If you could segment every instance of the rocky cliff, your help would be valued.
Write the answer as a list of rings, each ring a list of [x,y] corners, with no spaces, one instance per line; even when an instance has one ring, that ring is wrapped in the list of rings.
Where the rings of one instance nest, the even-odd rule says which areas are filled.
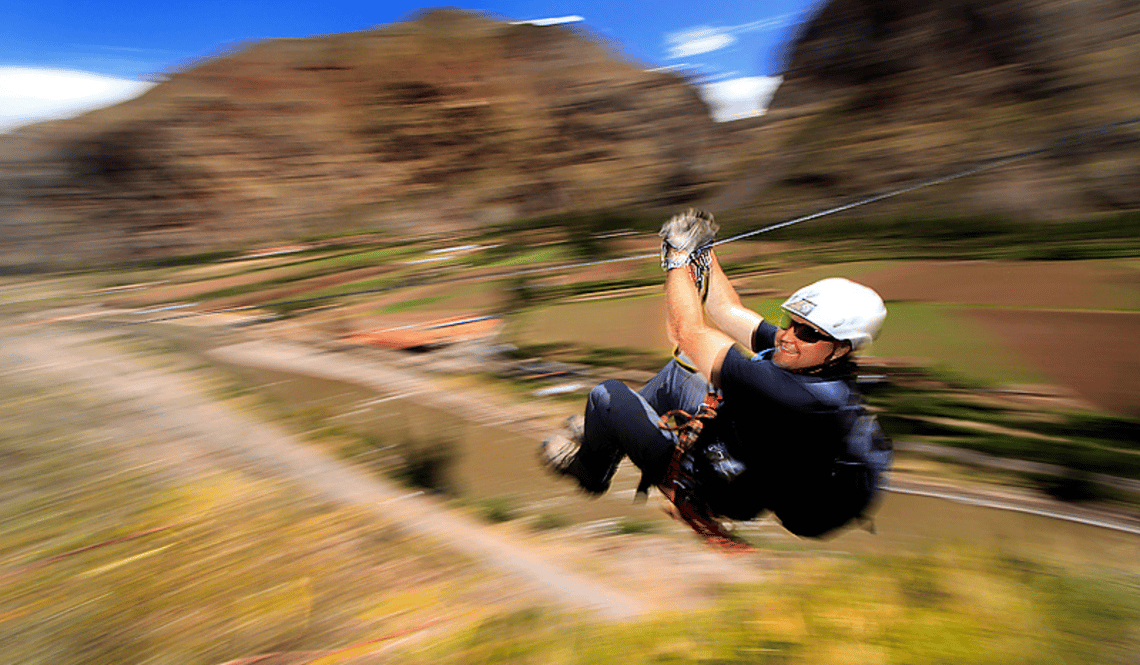
[[[8,262],[32,261],[44,246],[66,246],[69,257],[134,257],[209,250],[354,229],[375,229],[395,234],[436,232],[558,212],[680,205],[701,197],[724,175],[723,132],[695,91],[679,75],[648,71],[580,32],[560,26],[513,25],[458,11],[436,10],[413,21],[361,33],[262,42],[178,73],[139,99],[77,119],[27,128],[0,142],[0,160],[7,168],[4,226]]]
[[[514,25],[458,11],[437,10],[409,22],[360,33],[260,42],[176,74],[141,98],[76,119],[26,128],[0,141],[0,266],[67,264],[236,248],[362,228],[406,235],[440,232],[547,214],[608,209],[668,210],[697,201],[740,223],[759,223],[945,172],[975,160],[1036,147],[1074,131],[1140,115],[1140,0],[830,0],[803,28],[789,51],[785,78],[765,119],[717,124],[687,80],[669,73],[650,72],[585,33],[564,27]],[[860,209],[860,214],[940,216],[977,215],[1045,221],[1140,208],[1140,123],[1017,164]]]
[[[1140,117],[1140,1],[1122,0],[831,0],[804,26],[789,53],[785,78],[763,122],[747,131],[753,162],[722,194],[721,201],[761,210],[802,210],[823,201],[878,191],[912,179],[936,176],[972,161],[1042,146],[1078,130]],[[864,210],[866,214],[985,215],[1034,220],[1055,220],[1140,207],[1140,127],[1137,123],[1002,169],[930,189]]]

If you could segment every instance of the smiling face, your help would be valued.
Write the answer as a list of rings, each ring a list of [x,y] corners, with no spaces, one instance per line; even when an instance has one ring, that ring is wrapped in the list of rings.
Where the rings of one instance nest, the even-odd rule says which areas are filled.
[[[836,341],[797,315],[790,315],[791,322],[789,326],[778,329],[775,335],[775,349],[771,360],[776,366],[793,372],[807,370],[827,363],[842,357],[851,351],[849,344]],[[806,341],[798,336],[797,331],[810,341]]]

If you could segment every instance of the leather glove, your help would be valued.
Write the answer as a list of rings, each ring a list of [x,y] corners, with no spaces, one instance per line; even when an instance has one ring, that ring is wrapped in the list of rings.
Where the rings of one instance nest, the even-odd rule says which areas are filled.
[[[712,214],[694,209],[690,209],[685,212],[674,216],[664,223],[658,235],[662,238],[661,258],[662,268],[666,271],[693,263],[695,259],[703,262],[707,272],[707,249],[719,229]]]

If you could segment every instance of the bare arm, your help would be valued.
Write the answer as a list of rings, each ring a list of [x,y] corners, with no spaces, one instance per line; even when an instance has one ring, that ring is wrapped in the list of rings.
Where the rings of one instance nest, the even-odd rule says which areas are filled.
[[[721,365],[728,350],[734,344],[733,339],[723,332],[707,325],[702,314],[700,297],[687,267],[672,269],[666,274],[666,293],[667,323],[669,336],[678,346],[681,352],[691,359],[703,377],[715,386],[719,386],[719,374]]]
[[[763,320],[762,316],[742,305],[739,296],[723,271],[714,252],[710,252],[709,287],[705,307],[708,317],[714,326],[747,348],[751,349],[753,332]]]

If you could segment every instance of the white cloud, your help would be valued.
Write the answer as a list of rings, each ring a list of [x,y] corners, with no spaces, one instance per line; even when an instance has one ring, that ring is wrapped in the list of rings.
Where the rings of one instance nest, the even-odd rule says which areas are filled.
[[[563,24],[567,23],[580,22],[586,20],[581,16],[573,15],[568,16],[517,21],[510,22],[513,24],[528,24],[540,26],[546,26]]]
[[[798,14],[794,13],[787,13],[772,17],[751,22],[728,28],[729,31],[736,32],[743,32],[766,31],[779,29],[791,26],[797,18]]]
[[[129,80],[80,71],[22,67],[0,66],[0,133],[11,131],[20,126],[46,120],[70,117],[137,97],[155,85],[151,82]]]
[[[699,89],[702,97],[711,108],[714,119],[721,122],[763,115],[783,77],[754,76],[737,78],[702,84]]]
[[[666,36],[670,45],[668,58],[673,59],[693,56],[718,50],[729,46],[735,42],[736,38],[722,29],[703,27],[675,33]]]
[[[751,32],[763,32],[786,27],[792,24],[796,18],[796,14],[790,13],[737,25],[714,27],[702,26],[665,35],[669,48],[668,58],[673,59],[708,53],[728,47],[737,41],[736,35]]]

